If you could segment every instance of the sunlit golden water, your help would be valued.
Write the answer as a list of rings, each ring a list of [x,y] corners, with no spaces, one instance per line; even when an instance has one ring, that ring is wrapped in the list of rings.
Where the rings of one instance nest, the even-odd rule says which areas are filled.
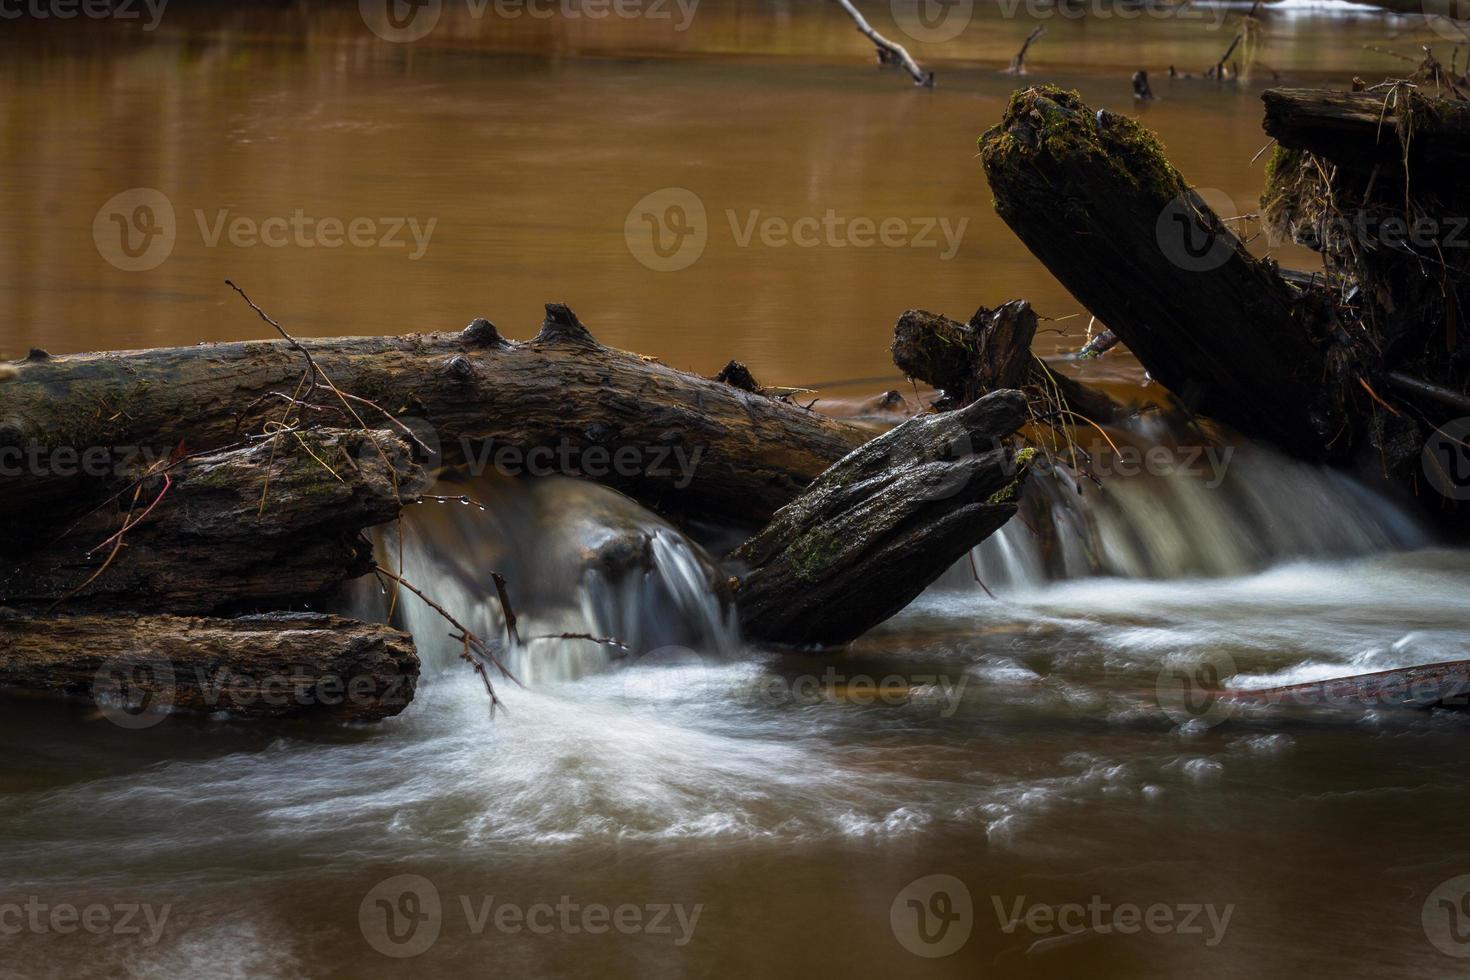
[[[844,655],[775,657],[753,649],[684,670],[616,670],[504,692],[510,711],[491,722],[478,680],[454,664],[429,663],[415,705],[392,722],[354,731],[172,717],[152,729],[122,730],[87,707],[8,701],[0,729],[0,976],[1095,977],[1462,976],[1447,948],[1436,887],[1470,870],[1464,723],[1442,715],[1180,726],[1159,710],[1156,680],[1171,656],[1228,654],[1242,671],[1273,678],[1465,656],[1470,574],[1463,551],[1358,554],[1361,532],[1268,569],[1230,563],[1252,543],[1319,539],[1323,524],[1394,517],[1371,501],[1350,513],[1328,481],[1274,478],[1240,484],[1232,509],[1196,486],[1123,493],[1107,528],[1132,549],[1167,537],[1168,554],[1146,567],[1221,570],[1216,580],[1089,579],[986,596],[962,574]],[[204,4],[169,10],[155,32],[116,22],[0,22],[0,354],[130,347],[266,336],[221,280],[232,277],[302,336],[449,328],[486,314],[514,337],[533,332],[544,300],[570,302],[605,341],[707,373],[738,356],[773,384],[872,378],[837,394],[885,386],[892,320],[913,305],[961,315],[1018,296],[1058,319],[1080,311],[994,216],[974,148],[1017,82],[998,73],[1037,21],[982,8],[960,37],[911,46],[941,80],[931,92],[872,66],[871,50],[833,3],[703,3],[683,31],[655,18],[473,18],[451,1],[433,33],[411,45],[375,37],[353,3]],[[1239,10],[1226,21],[1047,17],[1027,81],[1059,81],[1158,130],[1184,174],[1252,211],[1261,180],[1259,90],[1274,69],[1297,83],[1379,76],[1399,66],[1364,43],[1413,50],[1412,23],[1361,12],[1270,13],[1249,85],[1167,81],[1168,64],[1198,73],[1228,45]],[[465,911],[498,902],[701,905],[695,935],[475,930]],[[1094,902],[1233,908],[1227,933],[1060,933],[1012,925],[995,909]],[[739,244],[751,220],[822,218],[965,227],[957,247]],[[973,901],[972,936],[948,957],[913,956],[900,938],[904,888],[935,873],[957,878]],[[402,873],[429,878],[443,901],[440,939],[416,959],[389,959],[374,944],[375,886]],[[385,235],[399,219],[434,227],[421,257],[405,231],[403,247],[231,244],[227,222],[289,219],[297,212]],[[169,905],[161,939],[20,928],[9,908],[33,897],[45,903]],[[132,272],[105,202],[136,187],[158,190],[175,212],[173,250],[154,268]],[[668,217],[668,187],[692,192],[706,213],[704,251],[678,271],[650,268],[636,257],[643,212]],[[425,560],[459,561],[494,542],[431,536]],[[896,677],[905,693],[889,702],[855,695],[854,677]],[[1075,347],[1087,320],[1047,323],[1041,351]],[[1159,102],[1134,106],[1128,76],[1148,68]],[[1137,379],[1136,364],[1114,354],[1088,370]],[[886,3],[862,3],[877,28],[900,36]]]

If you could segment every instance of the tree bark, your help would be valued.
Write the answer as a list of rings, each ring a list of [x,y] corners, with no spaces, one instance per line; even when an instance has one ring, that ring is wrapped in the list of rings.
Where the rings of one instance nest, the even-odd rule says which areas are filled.
[[[1209,415],[1252,435],[1263,436],[1306,458],[1321,458],[1334,429],[1313,393],[1319,392],[1326,365],[1295,313],[1301,301],[1270,264],[1255,260],[1168,162],[1156,140],[1134,121],[1086,106],[1076,94],[1045,86],[1016,94],[999,125],[980,138],[981,155],[1000,216],[1064,286],[1124,341],[1149,371],[1190,409]]]
[[[79,519],[64,535],[9,543],[0,566],[0,605],[36,610],[60,603],[62,611],[113,610],[196,614],[308,603],[369,568],[373,551],[360,530],[395,519],[404,498],[410,499],[426,485],[425,472],[412,461],[409,444],[396,433],[320,429],[276,436],[242,448],[182,460],[172,467],[155,465],[151,476],[138,463],[126,472],[138,479],[136,501],[128,480],[113,499]],[[113,555],[116,534],[130,524]]]
[[[758,525],[871,432],[786,403],[669,368],[652,359],[600,345],[567,307],[552,304],[538,336],[530,342],[510,343],[486,320],[477,320],[461,333],[303,340],[301,344],[338,387],[399,416],[449,463],[497,466],[526,472],[570,466],[669,514],[692,513]],[[61,501],[96,502],[95,488],[74,475],[76,456],[140,447],[165,455],[182,441],[191,452],[228,446],[280,416],[304,369],[303,353],[281,340],[49,357],[41,353],[15,365],[16,376],[0,384],[0,511],[41,516]],[[354,427],[334,395],[318,388],[312,419]],[[354,407],[369,426],[391,427],[380,412],[357,402]],[[515,454],[496,458],[506,446]]]
[[[1283,147],[1308,151],[1329,158],[1338,165],[1365,171],[1384,164],[1401,168],[1407,155],[1411,167],[1444,168],[1445,176],[1459,181],[1470,166],[1470,102],[1428,98],[1414,90],[1367,92],[1283,88],[1267,90],[1261,95],[1265,106],[1264,128]]]
[[[1025,396],[1002,389],[960,410],[916,417],[853,451],[820,476],[805,493],[778,512],[770,523],[731,555],[741,569],[733,588],[745,635],[784,645],[841,645],[898,612],[965,554],[1014,515],[1030,457],[1028,452],[1015,453],[1004,441],[1024,423],[1027,413]]]
[[[966,405],[986,393],[1003,388],[1034,388],[1051,395],[1058,393],[1072,411],[1093,422],[1104,423],[1126,417],[1128,409],[1100,391],[1075,380],[1038,360],[1031,351],[1038,320],[1028,301],[1013,301],[993,310],[981,307],[967,324],[924,310],[906,310],[896,323],[892,352],[895,364],[908,376],[931,385],[943,393],[937,407],[948,409]],[[1078,419],[1061,420],[1075,424]]]
[[[22,618],[0,615],[0,689],[93,701],[105,716],[124,727],[139,728],[157,724],[170,712],[221,713],[249,717],[307,717],[338,721],[374,721],[400,713],[412,700],[420,667],[411,636],[389,627],[318,614],[276,613],[231,619],[97,616]]]

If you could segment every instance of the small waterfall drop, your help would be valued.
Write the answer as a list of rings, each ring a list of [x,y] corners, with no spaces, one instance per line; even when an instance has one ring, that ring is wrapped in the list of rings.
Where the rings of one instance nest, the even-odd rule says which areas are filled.
[[[1118,449],[1094,452],[1094,470],[1105,471],[1096,481],[1063,466],[1037,468],[1019,514],[941,579],[940,588],[975,587],[976,576],[991,592],[1012,594],[1038,589],[1049,582],[1107,575],[1138,580],[1241,576],[1293,559],[1346,557],[1421,547],[1432,542],[1420,525],[1400,507],[1340,471],[1292,460],[1266,447],[1247,443],[1184,447],[1160,419],[1147,417],[1125,430],[1108,430]],[[1122,453],[1138,462],[1120,466]]]
[[[429,493],[450,499],[426,502],[407,509],[401,525],[379,528],[376,544],[379,563],[396,570],[482,637],[492,642],[505,635],[505,620],[491,572],[504,574],[522,645],[507,654],[507,665],[524,683],[571,680],[663,648],[685,648],[715,658],[731,655],[739,643],[734,612],[718,593],[718,575],[702,549],[669,524],[617,492],[595,484],[561,477],[523,481],[493,475],[440,481]],[[393,614],[413,635],[426,666],[450,665],[461,652],[443,618],[420,599],[403,589]],[[356,594],[357,614],[387,616],[388,599],[374,585]],[[579,634],[616,639],[624,648],[560,634]]]

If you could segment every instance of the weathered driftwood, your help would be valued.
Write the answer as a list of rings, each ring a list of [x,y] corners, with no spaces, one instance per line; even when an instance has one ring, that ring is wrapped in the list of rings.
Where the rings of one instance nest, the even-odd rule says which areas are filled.
[[[1030,349],[1038,320],[1028,301],[1013,301],[993,310],[981,307],[967,323],[922,310],[907,310],[897,321],[892,349],[893,361],[906,375],[934,386],[942,392],[938,407],[952,408],[968,404],[987,392],[1004,388],[1039,388],[1048,402],[1064,401],[1071,411],[1094,422],[1110,422],[1126,415],[1128,410],[1105,393],[1078,382],[1035,357]],[[1064,424],[1080,422],[1076,417],[1058,420]]]
[[[1460,179],[1470,165],[1470,102],[1431,98],[1406,86],[1395,90],[1351,92],[1319,89],[1271,89],[1261,94],[1265,105],[1264,130],[1283,147],[1308,151],[1329,158],[1340,166],[1366,170],[1376,166],[1401,167],[1407,157],[1411,167],[1444,167],[1446,175]]]
[[[302,340],[303,346],[338,388],[375,404],[352,403],[369,426],[391,428],[382,411],[393,412],[450,463],[470,460],[520,472],[569,468],[608,483],[661,510],[760,523],[870,433],[776,399],[762,397],[599,344],[568,308],[553,303],[535,340],[518,343],[505,340],[487,320],[477,320],[460,333]],[[214,344],[155,350],[33,357],[16,364],[16,376],[0,386],[0,456],[8,474],[0,486],[0,512],[40,515],[59,501],[95,502],[95,490],[55,463],[58,454],[141,446],[165,455],[182,442],[190,452],[226,446],[280,418],[304,371],[302,352],[281,340]],[[334,393],[317,388],[310,420],[355,427]]]
[[[1233,689],[1226,695],[1233,703],[1253,708],[1280,706],[1286,708],[1300,707],[1369,710],[1401,708],[1470,710],[1470,661],[1456,661],[1382,671],[1262,689]]]
[[[420,667],[411,636],[389,627],[318,614],[277,613],[224,619],[153,616],[65,616],[30,618],[0,616],[0,690],[91,700],[108,717],[129,728],[158,723],[160,712],[225,712],[244,717],[309,717],[341,721],[372,721],[400,713],[412,699]]]
[[[733,587],[744,633],[756,639],[790,645],[844,644],[900,610],[972,548],[1013,516],[1031,454],[1014,452],[1005,440],[1027,419],[1026,399],[1020,392],[1002,389],[959,410],[916,417],[853,451],[820,476],[805,493],[777,513],[772,522],[730,556],[742,569]]]
[[[370,567],[371,547],[359,531],[396,518],[403,499],[411,499],[426,483],[424,471],[412,460],[409,444],[397,433],[317,429],[275,436],[242,448],[153,465],[151,476],[140,462],[126,471],[140,480],[125,481],[111,499],[81,518],[60,537],[50,530],[38,540],[12,542],[0,558],[0,606],[39,609],[59,603],[62,611],[127,610],[142,612],[203,613],[301,604],[317,598]]]
[[[1045,86],[1015,94],[1000,124],[980,138],[981,154],[999,214],[1024,243],[1092,313],[1110,326],[1151,373],[1189,407],[1313,459],[1321,457],[1334,430],[1318,398],[1325,362],[1297,315],[1302,297],[1280,279],[1272,265],[1255,259],[1166,160],[1157,141],[1134,121],[1088,107],[1076,94]]]

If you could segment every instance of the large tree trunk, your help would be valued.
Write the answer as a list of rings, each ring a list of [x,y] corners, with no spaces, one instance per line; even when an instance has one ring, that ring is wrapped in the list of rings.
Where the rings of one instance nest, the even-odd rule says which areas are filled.
[[[1406,157],[1412,168],[1444,168],[1443,175],[1461,181],[1470,165],[1470,102],[1429,98],[1408,88],[1393,92],[1345,92],[1332,89],[1269,89],[1261,95],[1265,106],[1264,129],[1284,148],[1304,150],[1325,157],[1342,166],[1365,171],[1383,165],[1401,169]]]
[[[263,440],[248,447],[181,460],[171,467],[157,466],[151,476],[130,468],[131,480],[111,499],[76,522],[63,536],[48,527],[40,540],[11,542],[0,557],[0,606],[37,609],[60,603],[63,611],[115,610],[196,613],[298,605],[320,597],[371,566],[371,547],[359,531],[395,518],[403,500],[423,489],[426,475],[412,460],[407,441],[389,431],[308,430]],[[116,534],[131,520],[115,552]]]
[[[173,711],[207,713],[223,712],[244,717],[309,717],[339,721],[372,721],[400,713],[411,701],[421,666],[409,635],[388,627],[317,614],[278,613],[227,619],[207,619],[166,616],[95,616],[24,618],[0,616],[0,688],[93,701],[105,716],[125,727],[148,727]]]
[[[1326,364],[1296,314],[1302,300],[1270,264],[1255,260],[1166,160],[1156,140],[1134,121],[1086,106],[1076,94],[1048,87],[1016,93],[1001,123],[980,138],[981,154],[999,214],[1048,269],[1094,314],[1115,332],[1151,373],[1190,408],[1277,443],[1307,458],[1321,458],[1335,429],[1319,399]]]
[[[338,387],[400,417],[449,463],[481,460],[479,452],[489,442],[488,465],[524,472],[554,471],[594,477],[662,510],[759,524],[803,489],[817,474],[872,434],[867,430],[830,419],[791,404],[669,368],[647,357],[603,347],[563,305],[549,305],[542,329],[532,342],[508,342],[484,319],[457,333],[305,340],[300,343]],[[281,416],[304,370],[303,354],[283,340],[216,344],[155,350],[27,358],[10,381],[0,383],[0,459],[8,476],[0,486],[0,512],[41,514],[66,501],[96,503],[90,487],[72,478],[79,455],[139,446],[165,455],[182,442],[190,452],[230,445]],[[334,395],[318,387],[310,421],[354,425]],[[379,410],[353,403],[367,425],[388,426]],[[516,455],[496,456],[506,446]]]
[[[1001,390],[956,411],[915,417],[854,451],[835,464],[730,557],[743,568],[734,586],[743,631],[752,638],[789,645],[838,645],[850,641],[902,609],[955,562],[1014,515],[1030,453],[1015,454],[1005,440],[1027,420],[1026,399],[1020,392]]]

